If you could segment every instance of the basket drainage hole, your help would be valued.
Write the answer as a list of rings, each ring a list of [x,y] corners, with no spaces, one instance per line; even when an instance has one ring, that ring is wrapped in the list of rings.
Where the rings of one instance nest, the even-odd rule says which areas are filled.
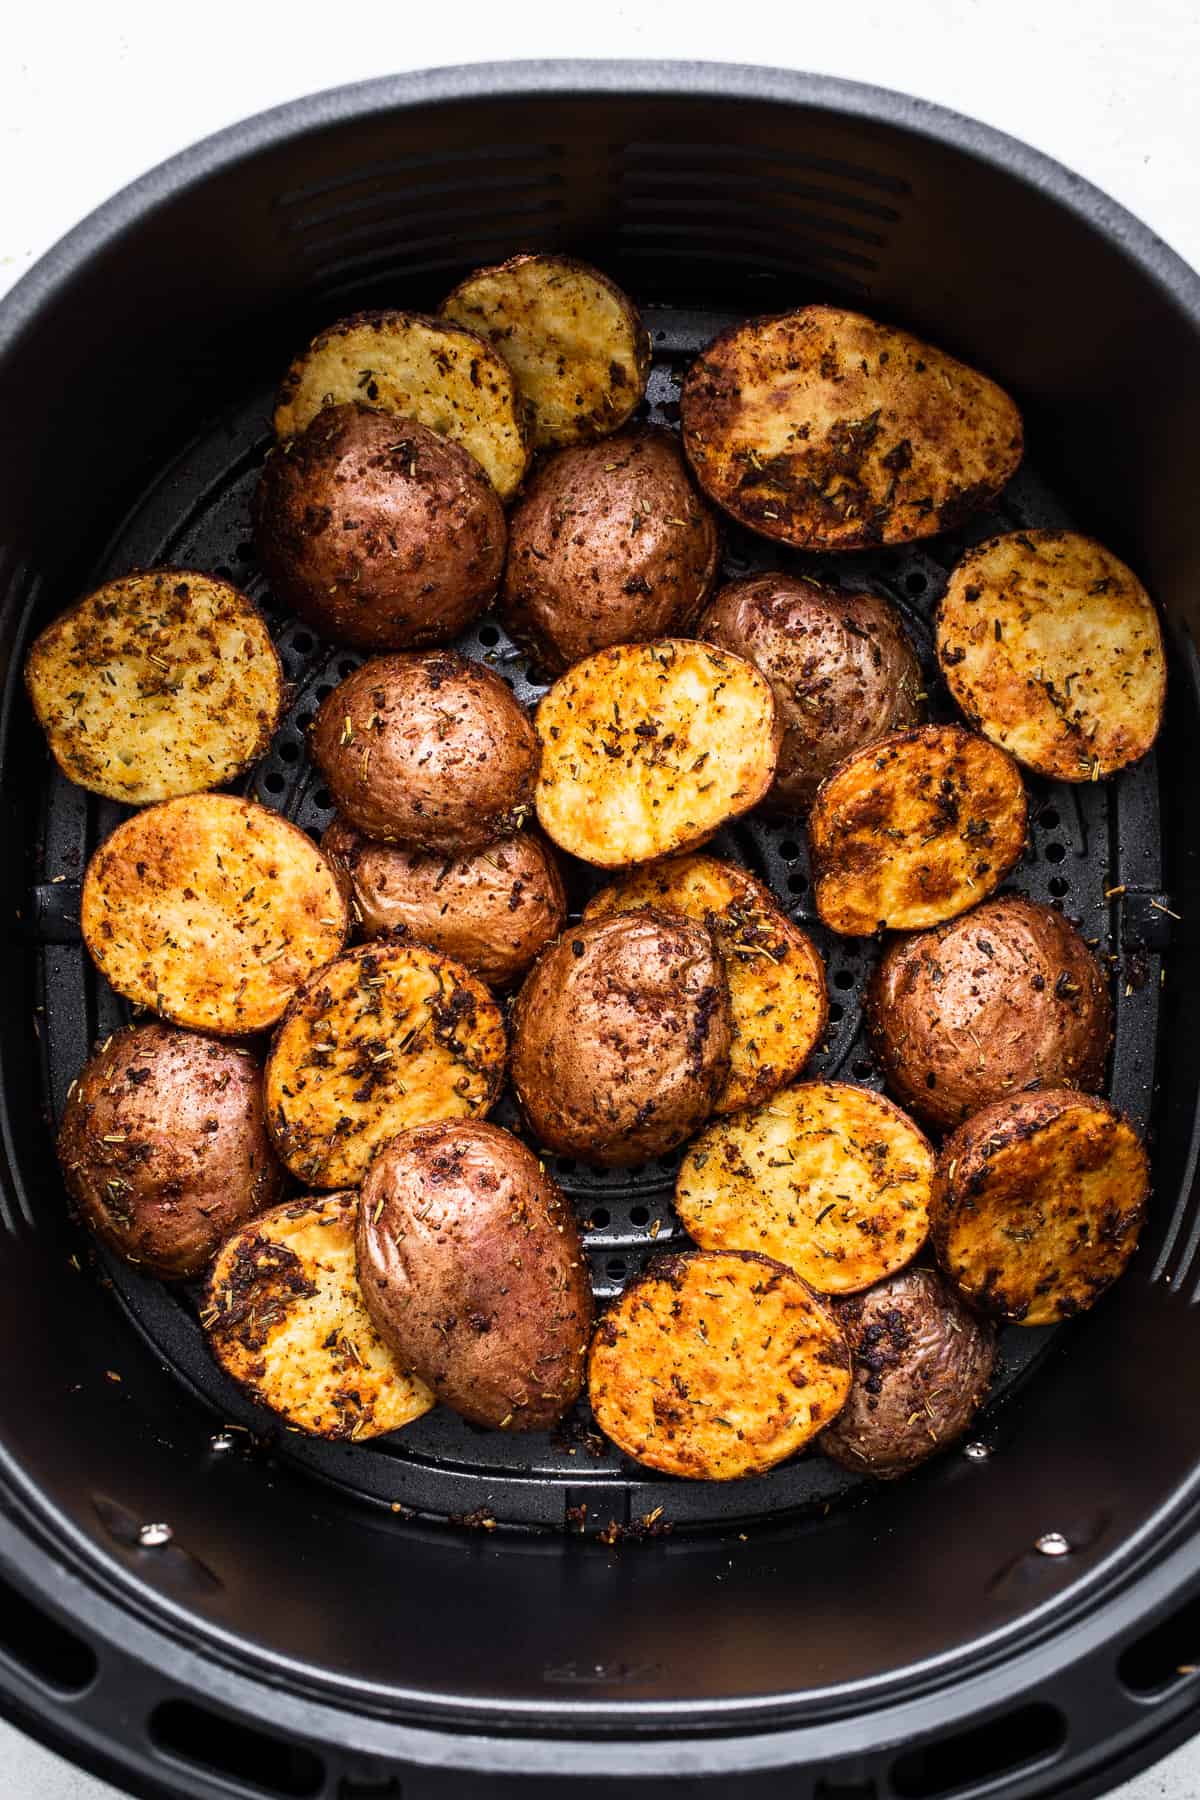
[[[289,1743],[269,1733],[185,1701],[168,1701],[156,1708],[149,1722],[150,1737],[157,1749],[193,1767],[252,1784],[269,1796],[295,1797],[299,1800],[321,1793],[324,1785],[324,1766],[318,1757],[307,1749]]]
[[[478,635],[480,643],[487,648],[494,648],[500,642],[500,634],[497,627],[490,625],[486,625],[480,628]]]
[[[334,804],[332,794],[326,788],[318,788],[313,796],[313,803],[318,810],[325,811],[332,810]]]
[[[634,1206],[630,1212],[630,1220],[633,1225],[641,1227],[646,1225],[649,1221],[649,1210],[643,1206]]]
[[[278,795],[283,792],[286,784],[283,776],[277,771],[271,771],[266,774],[263,782],[264,788],[270,793]]]
[[[610,1258],[606,1265],[606,1273],[609,1279],[617,1283],[623,1282],[627,1273],[627,1264],[624,1258]]]
[[[911,595],[919,595],[923,593],[928,585],[925,575],[919,572],[913,572],[906,577],[905,582],[906,591]]]
[[[6,1657],[45,1684],[64,1693],[79,1694],[89,1686],[98,1672],[98,1661],[90,1647],[15,1588],[0,1579],[0,1658]]]
[[[1057,898],[1063,898],[1069,891],[1069,881],[1063,877],[1057,876],[1050,880],[1048,885],[1050,894]]]
[[[1020,1768],[1052,1759],[1066,1743],[1066,1721],[1057,1708],[1043,1703],[1034,1703],[1004,1714],[970,1730],[925,1745],[900,1757],[891,1770],[891,1783],[899,1800],[936,1800],[940,1796],[980,1787]]]
[[[789,862],[795,860],[799,853],[799,845],[795,840],[785,839],[778,845],[778,853],[782,859]]]
[[[865,1080],[872,1076],[875,1072],[872,1062],[859,1057],[852,1065],[852,1073],[858,1080]]]
[[[787,885],[789,892],[796,895],[804,893],[807,889],[808,883],[806,876],[802,873],[797,871],[789,875]]]
[[[853,987],[855,978],[853,972],[845,969],[838,969],[833,976],[833,984],[837,989],[848,990]]]
[[[300,746],[292,741],[284,740],[278,744],[278,754],[281,760],[290,764],[296,762],[300,755]]]
[[[1158,1695],[1184,1680],[1200,1664],[1200,1599],[1193,1599],[1163,1620],[1125,1649],[1118,1663],[1118,1674],[1125,1687],[1138,1695]]]
[[[1066,849],[1064,845],[1058,842],[1053,842],[1046,846],[1045,855],[1047,860],[1052,863],[1060,863],[1065,859]]]
[[[299,631],[293,634],[291,641],[292,648],[301,655],[310,653],[314,647],[314,638],[307,632]]]
[[[1037,822],[1048,829],[1055,829],[1060,824],[1060,815],[1054,807],[1048,807],[1039,814]]]
[[[830,1004],[828,1011],[828,1017],[830,1025],[835,1025],[840,1024],[844,1016],[844,1010],[842,1006],[836,1002]]]
[[[607,1209],[599,1207],[593,1210],[588,1223],[590,1229],[602,1229],[610,1223],[610,1215]]]

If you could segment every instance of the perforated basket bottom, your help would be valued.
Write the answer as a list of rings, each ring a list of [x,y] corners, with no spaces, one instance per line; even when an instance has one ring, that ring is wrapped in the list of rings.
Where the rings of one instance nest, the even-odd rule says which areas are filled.
[[[726,1484],[682,1483],[642,1470],[597,1438],[583,1405],[556,1434],[504,1434],[477,1430],[441,1408],[389,1438],[357,1446],[331,1445],[281,1431],[222,1376],[207,1354],[191,1297],[140,1276],[101,1252],[106,1274],[131,1321],[212,1412],[213,1421],[241,1427],[251,1453],[277,1452],[368,1500],[428,1513],[561,1528],[586,1516],[588,1529],[633,1523],[656,1511],[676,1526],[739,1524],[760,1516],[820,1507],[869,1486],[811,1451],[766,1476]],[[295,700],[274,745],[243,788],[318,836],[333,816],[328,796],[307,758],[304,732],[321,698],[363,658],[331,647],[276,610],[253,558],[248,507],[269,437],[270,391],[266,386],[199,436],[144,496],[109,547],[96,580],[154,563],[197,568],[232,578],[261,603],[270,620]],[[1062,908],[1114,970],[1115,1036],[1111,1092],[1136,1118],[1146,1119],[1152,1078],[1159,969],[1151,956],[1128,968],[1118,958],[1115,888],[1136,845],[1139,881],[1151,885],[1156,874],[1157,788],[1152,758],[1113,783],[1070,786],[1031,780],[1031,846],[1007,887]],[[127,810],[84,794],[53,772],[47,759],[43,852],[33,916],[44,921],[42,1046],[49,1110],[57,1122],[69,1086],[94,1043],[128,1019],[128,1008],[94,972],[71,925],[73,895],[89,854]],[[921,653],[932,717],[953,716],[931,649],[931,619],[948,571],[966,545],[999,530],[1071,523],[1052,493],[1026,467],[994,510],[960,532],[914,548],[826,559],[787,552],[731,527],[726,531],[723,578],[790,567],[844,587],[877,591],[897,604]],[[813,936],[826,960],[831,1003],[829,1029],[807,1072],[881,1087],[862,1034],[860,997],[877,949],[874,941],[836,938],[812,914],[804,829],[753,818],[721,833],[713,849],[752,868]],[[598,1302],[603,1306],[655,1252],[687,1242],[671,1208],[677,1154],[632,1171],[597,1171],[561,1158],[545,1159],[577,1207]],[[644,414],[675,429],[680,378],[692,356],[731,320],[725,315],[664,309],[646,314],[657,351]],[[523,702],[535,701],[545,687],[494,618],[486,618],[459,642],[465,653],[496,668]],[[976,1434],[986,1436],[997,1408],[1041,1358],[1051,1332],[1019,1329],[1004,1333],[993,1396]],[[567,872],[574,909],[599,885],[599,873],[574,863]],[[516,1129],[516,1111],[507,1095],[493,1117]]]

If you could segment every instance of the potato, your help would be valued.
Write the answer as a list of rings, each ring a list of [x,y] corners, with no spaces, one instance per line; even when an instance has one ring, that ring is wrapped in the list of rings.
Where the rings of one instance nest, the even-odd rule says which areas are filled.
[[[772,573],[730,583],[719,592],[696,625],[697,635],[753,662],[771,683],[784,731],[775,780],[765,803],[772,811],[795,815],[808,809],[819,783],[843,758],[895,731],[919,723],[924,697],[920,665],[893,606],[871,593],[841,594],[800,576]]]
[[[887,947],[867,991],[867,1014],[873,1048],[891,1089],[907,1107],[938,1128],[950,1129],[992,1101],[1022,1088],[1071,1086],[1094,1092],[1103,1085],[1111,1027],[1111,1009],[1104,970],[1073,927],[1056,910],[1016,896],[1003,896],[931,931],[901,937]]]
[[[756,1104],[799,1074],[823,1034],[829,1017],[825,969],[813,941],[778,908],[766,887],[740,867],[707,855],[691,855],[641,869],[595,895],[584,911],[585,922],[619,912],[649,907],[694,918],[706,927],[723,961],[730,997],[731,1021],[730,1072],[713,1110],[723,1114]]]
[[[1027,801],[1018,768],[1004,752],[955,725],[932,725],[894,734],[844,760],[821,785],[808,818],[816,911],[828,927],[844,935],[867,935],[883,928],[917,929],[949,919],[990,896],[1023,853],[1027,826]]]
[[[677,1180],[676,1209],[685,1228],[704,1249],[755,1250],[786,1264],[819,1292],[846,1293],[862,1290],[909,1263],[926,1241],[934,1156],[926,1139],[898,1106],[874,1092],[835,1081],[800,1082],[751,1110],[709,1126],[687,1150]]]
[[[535,801],[541,826],[554,842],[581,859],[607,868],[643,862],[701,844],[723,823],[750,810],[766,794],[774,774],[781,733],[771,689],[764,677],[745,660],[686,639],[664,639],[653,643],[615,647],[587,658],[558,679],[538,706],[535,722],[543,751]]]
[[[58,1154],[67,1188],[83,1219],[108,1246],[128,1261],[163,1279],[185,1279],[201,1272],[227,1232],[280,1197],[285,1179],[267,1134],[263,1113],[260,1065],[246,1049],[156,1023],[117,1031],[93,1055],[70,1088],[58,1137]]]
[[[460,965],[424,946],[384,942],[355,947],[321,969],[294,999],[275,1036],[267,1063],[265,1089],[268,1125],[282,1160],[299,1179],[325,1189],[357,1185],[380,1143],[415,1124],[486,1112],[499,1096],[507,1047],[501,1013],[485,986]]]
[[[337,686],[320,707],[311,729],[310,748],[343,815],[371,838],[444,854],[481,850],[518,829],[531,813],[540,754],[535,729],[503,680],[493,672],[450,651],[380,657],[363,665]]]
[[[940,1264],[973,1305],[995,1317],[1035,1327],[1065,1319],[1089,1308],[1123,1271],[1136,1247],[1150,1187],[1147,1154],[1132,1125],[1108,1101],[1065,1088],[998,1100],[965,1122],[945,1143],[938,1164],[931,1211],[933,1244]]]
[[[923,539],[952,528],[991,502],[1016,470],[1023,450],[1021,417],[1011,399],[986,377],[907,333],[837,307],[812,305],[788,314],[748,320],[725,331],[702,353],[685,378],[681,399],[684,447],[704,491],[735,518],[760,534],[808,550],[837,551]]]
[[[759,1254],[702,1251],[657,1258],[604,1315],[596,1332],[589,1362],[589,1394],[597,1425],[626,1454],[654,1469],[694,1479],[727,1480],[768,1470],[796,1452],[837,1415],[850,1389],[849,1351],[840,1325],[800,1278],[781,1264]]]
[[[348,931],[348,909],[335,873],[304,832],[261,805],[223,794],[198,794],[163,802],[124,821],[92,855],[83,886],[80,922],[84,941],[99,970],[118,993],[178,1024],[221,1035],[240,1036],[273,1026],[302,982],[341,949]]]
[[[372,842],[342,820],[335,820],[322,838],[322,850],[336,868],[344,872],[352,894],[351,907],[362,935],[368,939],[389,934],[430,945],[473,970],[492,986],[503,987],[518,979],[562,928],[567,912],[561,875],[549,847],[529,831],[497,842],[488,848],[458,858],[409,851]]]
[[[350,403],[323,408],[294,440],[267,458],[254,501],[255,547],[276,596],[326,638],[370,649],[406,649],[449,642],[482,612],[496,592],[504,562],[506,529],[503,507],[481,468],[466,450],[414,421],[401,420]]]
[[[277,396],[274,421],[277,438],[286,441],[304,430],[323,407],[353,402],[421,425],[467,450],[481,467],[502,501],[511,500],[523,480],[530,456],[523,404],[510,366],[475,332],[422,315],[396,311],[359,312],[324,329],[291,364]]]
[[[607,1167],[630,1166],[662,1153],[682,1141],[709,1115],[729,1076],[730,1038],[729,992],[722,962],[706,929],[692,921],[663,912],[621,913],[569,928],[540,958],[519,992],[512,1016],[511,1080],[533,1135],[550,1150]]]
[[[614,432],[637,406],[644,393],[651,362],[651,343],[634,306],[615,284],[590,265],[570,258],[538,253],[519,255],[498,266],[479,269],[453,290],[439,308],[442,314],[486,338],[513,370],[528,411],[534,448],[572,444]]]
[[[330,1439],[360,1441],[391,1432],[425,1414],[435,1402],[429,1390],[399,1362],[377,1335],[366,1309],[355,1272],[356,1195],[340,1193],[300,1199],[263,1214],[228,1239],[213,1265],[200,1315],[214,1359],[249,1395],[303,1432]]]
[[[1032,530],[997,536],[969,550],[953,571],[938,612],[937,653],[954,698],[972,723],[1026,766],[1049,778],[1077,782],[1108,776],[1146,754],[1159,734],[1165,697],[1166,669],[1162,636],[1154,604],[1132,571],[1095,540],[1066,531]]]
[[[894,1480],[937,1453],[962,1436],[986,1396],[996,1359],[995,1329],[976,1316],[931,1268],[917,1267],[895,1274],[865,1293],[838,1303],[838,1317],[849,1338],[855,1378],[845,1408],[818,1441],[818,1448],[846,1469]]]
[[[541,465],[514,512],[504,582],[504,618],[513,637],[531,648],[541,666],[556,673],[600,648],[686,631],[708,593],[717,569],[719,541],[715,519],[697,495],[674,439],[662,430],[627,431],[600,444],[564,450]]]
[[[34,642],[25,664],[25,686],[56,761],[68,780],[111,799],[141,805],[222,785],[247,770],[267,749],[284,707],[284,674],[265,622],[252,602],[228,582],[195,572],[159,570],[130,575],[107,583],[55,619]]]
[[[458,1121],[417,1127],[383,1146],[364,1181],[358,1233],[358,1268],[364,1296],[379,1333],[405,1365],[417,1369],[440,1400],[476,1424],[514,1430],[544,1429],[559,1420],[581,1389],[592,1321],[592,1299],[578,1227],[560,1191],[533,1154],[508,1133],[482,1122]]]

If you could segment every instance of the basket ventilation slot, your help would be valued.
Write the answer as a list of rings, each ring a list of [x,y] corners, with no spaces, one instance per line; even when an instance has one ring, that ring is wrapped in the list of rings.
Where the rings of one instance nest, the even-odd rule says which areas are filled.
[[[189,1702],[174,1700],[162,1703],[150,1717],[149,1731],[156,1749],[191,1767],[248,1785],[265,1795],[290,1800],[307,1800],[323,1791],[326,1774],[321,1760],[310,1751],[275,1736]]]
[[[899,1758],[891,1771],[891,1784],[900,1800],[939,1800],[943,1796],[965,1796],[1019,1769],[1050,1760],[1065,1746],[1067,1732],[1065,1718],[1055,1707],[1039,1702],[1005,1713],[976,1728],[923,1746]]]
[[[1200,1598],[1193,1598],[1162,1620],[1148,1632],[1127,1647],[1119,1660],[1118,1674],[1125,1687],[1137,1696],[1160,1698],[1200,1669]]]
[[[98,1671],[98,1660],[89,1646],[15,1588],[0,1579],[0,1658],[7,1658],[40,1682],[64,1694],[79,1695],[90,1685]]]

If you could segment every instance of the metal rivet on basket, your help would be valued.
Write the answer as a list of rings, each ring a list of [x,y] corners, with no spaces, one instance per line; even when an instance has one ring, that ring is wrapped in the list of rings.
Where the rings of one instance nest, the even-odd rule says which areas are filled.
[[[1035,1548],[1042,1555],[1055,1558],[1062,1557],[1070,1553],[1071,1545],[1063,1534],[1056,1532],[1052,1532],[1043,1535],[1036,1541]]]
[[[988,1445],[980,1441],[973,1441],[966,1444],[964,1448],[964,1454],[967,1460],[977,1463],[984,1463],[990,1459],[991,1451]]]
[[[155,1522],[142,1525],[138,1533],[138,1542],[142,1547],[153,1548],[162,1547],[170,1543],[173,1537],[172,1527],[163,1522]]]
[[[216,1454],[227,1454],[235,1448],[235,1440],[231,1432],[223,1430],[212,1435],[209,1441],[210,1450]]]

